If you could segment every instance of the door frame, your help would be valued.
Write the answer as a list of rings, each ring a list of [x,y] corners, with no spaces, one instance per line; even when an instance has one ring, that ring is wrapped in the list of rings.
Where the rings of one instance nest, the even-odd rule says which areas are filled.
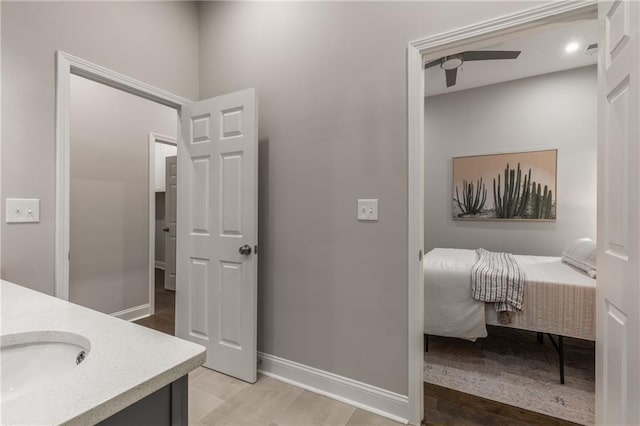
[[[83,59],[59,50],[55,54],[56,62],[56,103],[55,120],[56,132],[55,136],[56,164],[55,256],[54,260],[55,270],[55,280],[54,295],[64,300],[69,300],[69,260],[70,238],[69,206],[70,198],[70,79],[73,74],[172,108],[177,111],[177,128],[180,133],[180,115],[182,106],[192,101]]]
[[[407,418],[411,424],[420,424],[424,416],[423,351],[424,295],[424,279],[422,261],[424,250],[424,159],[425,152],[424,95],[425,84],[424,65],[428,61],[464,50],[469,50],[502,41],[515,33],[533,32],[552,24],[560,24],[579,19],[597,17],[597,1],[593,0],[558,2],[523,10],[518,12],[449,31],[422,38],[408,43],[407,52],[407,96],[408,116],[407,125],[408,147],[408,343],[408,394],[409,404]]]
[[[155,241],[156,237],[155,228],[155,222],[156,212],[155,205],[156,201],[155,174],[155,169],[156,165],[155,161],[156,145],[157,143],[168,145],[177,146],[177,139],[173,137],[160,134],[154,132],[150,132],[148,137],[149,151],[149,211],[149,302],[149,315],[155,314],[155,270],[156,266],[155,255]]]

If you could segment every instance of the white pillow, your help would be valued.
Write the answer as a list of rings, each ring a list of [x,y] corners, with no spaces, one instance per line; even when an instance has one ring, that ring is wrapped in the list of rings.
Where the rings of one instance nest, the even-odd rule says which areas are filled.
[[[594,279],[596,275],[596,243],[588,238],[582,238],[574,241],[568,245],[562,253],[562,261],[584,271]]]

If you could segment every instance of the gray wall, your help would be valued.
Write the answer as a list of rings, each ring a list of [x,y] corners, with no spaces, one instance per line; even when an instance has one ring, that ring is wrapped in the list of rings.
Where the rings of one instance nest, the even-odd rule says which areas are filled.
[[[410,2],[202,3],[200,10],[200,40],[197,31],[198,7],[182,2],[50,3],[2,2],[2,196],[42,198],[42,222],[34,226],[2,226],[2,277],[47,293],[53,293],[54,221],[54,51],[59,48],[188,98],[204,98],[255,85],[260,93],[260,255],[259,350],[404,394],[407,394],[407,250],[406,45],[410,40],[521,10],[543,2],[491,2]],[[357,197],[380,197],[380,222],[371,224],[355,222]]]
[[[149,132],[177,137],[177,114],[176,110],[80,77],[72,76],[70,91],[70,254],[69,301],[106,313],[113,313],[149,303],[149,190],[154,191],[155,181],[149,182]]]
[[[7,197],[40,198],[40,224],[6,225],[2,219],[2,278],[52,295],[54,286],[55,153],[55,66],[54,54],[56,50],[63,50],[179,95],[193,99],[198,98],[198,6],[189,2],[0,2],[2,9],[2,164],[2,202]]]
[[[401,393],[407,394],[407,213],[406,44],[411,40],[532,6],[526,3],[434,2],[326,2],[282,3],[209,2],[201,4],[200,47],[200,98],[204,98],[252,86],[257,87],[260,99],[259,222],[260,253],[259,284],[259,350]],[[380,198],[380,220],[376,223],[356,222],[356,198]]]
[[[520,80],[425,98],[425,250],[436,247],[479,248],[523,254],[558,256],[570,241],[582,237],[595,238],[596,226],[597,75],[595,65]],[[557,221],[550,223],[496,222],[458,221],[452,219],[452,158],[458,156],[537,150],[558,148],[557,201]]]

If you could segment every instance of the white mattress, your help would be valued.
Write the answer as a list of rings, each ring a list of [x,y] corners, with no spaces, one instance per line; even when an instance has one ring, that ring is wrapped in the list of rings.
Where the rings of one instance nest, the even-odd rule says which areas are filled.
[[[557,334],[591,340],[595,340],[595,289],[596,281],[583,272],[561,262],[560,257],[525,256],[515,255],[518,262],[524,270],[526,278],[524,305],[521,312],[511,313],[511,327]],[[486,337],[486,324],[500,325],[493,304],[476,301],[471,296],[470,272],[478,257],[475,250],[437,248],[426,254],[424,260],[425,286],[425,333],[442,336],[456,337],[473,340],[480,337]]]
[[[462,338],[472,340],[487,336],[485,321],[484,302],[474,300],[471,296],[471,269],[479,258],[475,250],[468,250],[436,248],[427,253],[424,257],[423,261],[425,277],[425,316],[424,333],[432,335]]]

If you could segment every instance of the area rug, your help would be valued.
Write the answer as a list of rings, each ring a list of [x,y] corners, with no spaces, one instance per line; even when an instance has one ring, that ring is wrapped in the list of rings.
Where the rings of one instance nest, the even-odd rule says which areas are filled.
[[[429,336],[429,351],[425,353],[424,381],[430,383],[584,425],[593,425],[595,421],[595,348],[594,342],[565,338],[565,385],[560,384],[557,353],[546,335],[542,345],[537,342],[536,333],[503,327],[488,326],[489,337],[472,342],[460,339]]]

